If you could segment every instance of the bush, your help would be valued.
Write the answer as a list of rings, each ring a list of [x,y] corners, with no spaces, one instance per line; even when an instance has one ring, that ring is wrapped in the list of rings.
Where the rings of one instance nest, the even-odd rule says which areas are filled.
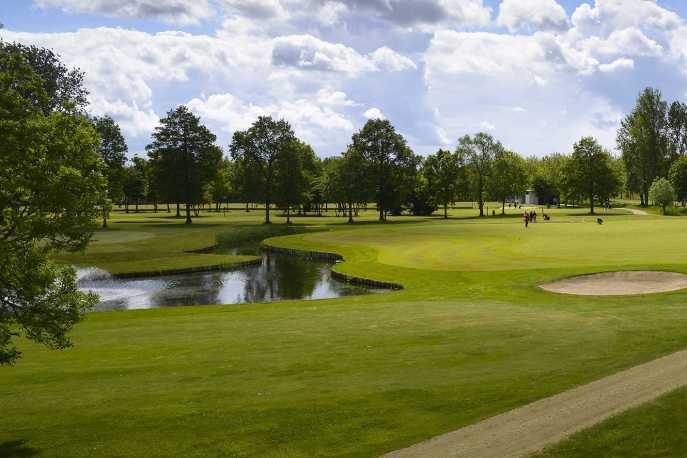
[[[671,183],[665,178],[657,178],[652,184],[649,190],[649,199],[662,208],[662,213],[666,215],[666,209],[668,206],[672,206],[675,200],[675,192]]]

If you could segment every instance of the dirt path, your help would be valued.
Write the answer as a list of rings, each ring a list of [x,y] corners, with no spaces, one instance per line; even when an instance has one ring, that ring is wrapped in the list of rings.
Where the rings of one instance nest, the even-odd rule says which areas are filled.
[[[624,209],[630,211],[633,215],[644,216],[649,216],[649,214],[645,211],[637,209]]]
[[[473,458],[492,457],[517,457],[526,456],[563,439],[571,434],[596,424],[607,418],[630,408],[652,400],[687,383],[687,349],[579,387],[488,419],[401,450],[389,453],[384,457],[469,457]]]

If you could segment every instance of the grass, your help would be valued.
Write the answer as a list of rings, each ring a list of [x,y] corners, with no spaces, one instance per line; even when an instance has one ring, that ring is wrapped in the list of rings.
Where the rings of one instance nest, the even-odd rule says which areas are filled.
[[[594,427],[573,436],[567,440],[538,454],[536,458],[559,457],[589,457],[593,456],[614,457],[680,457],[687,456],[687,416],[681,414],[687,410],[687,388],[682,388],[653,401],[610,419]]]
[[[337,217],[298,218],[298,226],[326,225],[327,231],[294,234],[270,239],[268,243],[285,247],[338,252],[347,260],[335,268],[347,274],[404,284],[404,291],[320,301],[287,301],[269,304],[223,305],[89,314],[73,331],[74,348],[57,352],[21,340],[24,357],[16,367],[0,369],[0,456],[35,450],[44,456],[369,456],[400,448],[666,354],[687,347],[687,292],[621,298],[564,296],[543,292],[535,285],[551,279],[595,271],[619,269],[665,269],[687,272],[687,265],[677,248],[687,243],[680,219],[655,216],[635,217],[621,210],[610,212],[601,227],[581,210],[549,210],[552,222],[532,224],[526,231],[518,216],[475,218],[473,209],[455,209],[447,221],[434,218],[395,218],[388,224],[375,224],[373,211],[352,226]],[[216,235],[259,224],[260,212],[232,212],[227,215],[206,214],[191,227],[153,215],[118,215],[85,254],[65,256],[64,261],[138,269],[149,259],[202,255],[182,253],[214,244]]]

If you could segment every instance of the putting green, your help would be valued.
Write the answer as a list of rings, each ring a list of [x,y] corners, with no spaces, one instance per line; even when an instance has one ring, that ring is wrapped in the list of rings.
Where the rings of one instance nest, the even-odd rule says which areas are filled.
[[[375,227],[359,230],[312,234],[304,236],[314,244],[321,243],[369,247],[376,252],[378,262],[389,265],[427,270],[466,271],[501,271],[602,266],[625,266],[653,264],[673,264],[685,262],[684,252],[677,247],[687,246],[687,233],[684,222],[678,219],[635,218],[630,221],[622,217],[606,218],[605,225],[598,225],[593,217],[566,217],[553,222],[531,224],[527,230],[520,221],[514,218],[494,222],[448,221],[443,224],[398,225],[390,227]]]

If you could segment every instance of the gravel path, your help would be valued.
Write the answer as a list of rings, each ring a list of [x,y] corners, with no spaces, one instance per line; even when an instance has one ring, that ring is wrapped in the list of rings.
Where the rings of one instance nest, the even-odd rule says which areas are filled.
[[[640,216],[646,216],[650,215],[645,211],[636,209],[625,209],[631,212],[632,214]]]
[[[488,419],[401,450],[389,453],[385,457],[469,457],[473,458],[492,457],[516,457],[527,456],[559,441],[576,432],[594,425],[614,415],[633,407],[652,400],[668,392],[687,384],[687,349],[579,387]]]

